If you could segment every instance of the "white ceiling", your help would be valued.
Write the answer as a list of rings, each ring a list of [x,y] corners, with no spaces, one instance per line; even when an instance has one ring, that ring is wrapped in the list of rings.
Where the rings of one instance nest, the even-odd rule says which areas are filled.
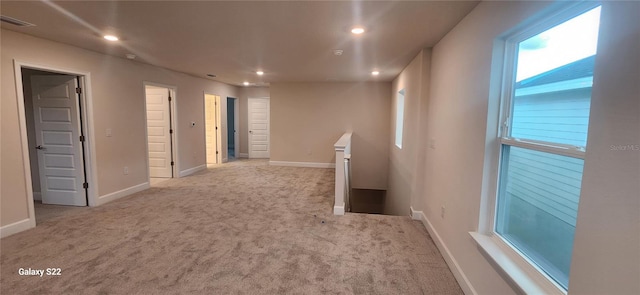
[[[18,27],[2,22],[3,28],[60,42],[123,58],[128,52],[137,55],[136,60],[206,78],[207,73],[217,74],[217,81],[238,85],[245,81],[254,83],[318,81],[392,81],[422,48],[433,46],[467,14],[474,8],[478,1],[368,1],[364,2],[294,1],[283,2],[261,1],[188,2],[184,1],[100,2],[87,1],[46,3],[1,1],[0,8],[1,14],[36,24],[36,27]],[[360,36],[351,35],[350,29],[355,25],[363,25],[368,31]],[[112,43],[102,39],[102,34],[113,33],[121,38],[120,42]],[[333,49],[345,50],[342,56],[334,56]],[[255,73],[257,69],[265,70],[265,75],[259,78]],[[372,77],[370,73],[375,69],[380,70],[380,76]]]

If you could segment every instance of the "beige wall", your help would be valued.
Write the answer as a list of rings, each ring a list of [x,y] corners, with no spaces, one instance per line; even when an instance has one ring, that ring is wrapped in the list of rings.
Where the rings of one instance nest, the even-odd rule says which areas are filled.
[[[147,166],[144,107],[145,103],[143,81],[159,83],[176,86],[178,153],[178,168],[184,170],[205,164],[204,100],[204,92],[214,93],[226,97],[239,95],[237,87],[211,81],[125,59],[108,56],[66,45],[9,31],[1,30],[1,68],[2,120],[1,165],[2,185],[0,227],[5,225],[28,218],[27,205],[27,189],[23,167],[13,60],[23,62],[90,73],[93,102],[92,116],[94,121],[94,131],[98,176],[98,192],[101,196],[147,182]],[[106,128],[112,128],[113,137],[105,137]],[[130,170],[129,176],[123,174],[123,166],[128,166]],[[223,157],[226,157],[226,143],[223,147]],[[196,127],[190,127],[190,121],[196,122]],[[226,99],[222,107],[226,109]]]
[[[389,180],[388,189],[385,200],[384,213],[395,215],[409,215],[410,201],[420,195],[422,187],[422,182],[417,176],[422,175],[422,171],[424,159],[424,153],[421,149],[424,138],[423,132],[425,128],[419,124],[426,119],[427,114],[429,83],[429,77],[431,53],[431,49],[423,49],[392,83],[393,102],[390,111],[391,120],[390,135]],[[398,94],[401,90],[405,90],[403,137],[401,148],[397,147],[395,143],[396,131],[396,106]]]
[[[524,21],[545,11],[550,12],[545,2],[482,2],[432,49],[430,81],[424,79],[428,56],[423,52],[423,71],[420,75],[419,55],[394,82],[394,92],[404,87],[415,93],[416,81],[422,80],[422,87],[428,88],[427,96],[423,90],[419,127],[413,131],[407,126],[416,124],[411,118],[405,119],[405,143],[407,151],[391,151],[390,166],[390,194],[403,206],[409,198],[413,208],[424,213],[478,294],[515,294],[514,290],[480,252],[467,232],[478,230],[483,190],[486,144],[493,145],[495,140],[487,136],[497,123],[498,98],[491,77],[493,56],[497,38]],[[640,3],[622,2],[603,3],[601,33],[593,92],[588,143],[570,279],[569,294],[640,294],[640,184],[640,150],[612,151],[611,145],[640,145],[640,35],[640,27],[635,15],[640,9]],[[420,133],[416,151],[409,151],[416,144],[406,140],[416,130]],[[412,157],[411,152],[416,153],[417,164],[405,161],[405,157]],[[411,178],[416,177],[424,186],[412,185]],[[446,207],[446,217],[440,217],[441,205]],[[435,148],[429,148],[429,139],[435,139]],[[407,94],[407,102],[411,99],[416,96]]]
[[[638,17],[640,2],[613,2],[603,4],[601,22],[600,44],[595,69],[587,149],[575,237],[575,244],[569,285],[571,294],[640,294],[640,103],[640,24]],[[617,150],[611,146],[627,146],[626,150]]]
[[[335,151],[333,145],[346,131],[353,131],[352,146],[353,188],[387,189],[389,128],[391,93],[391,83],[272,83],[270,87],[271,101],[271,161],[278,161],[328,163],[335,163]]]
[[[239,95],[238,99],[239,105],[239,136],[240,140],[239,153],[244,154],[248,157],[248,98],[255,98],[270,97],[270,91],[269,87],[241,87],[239,91]]]

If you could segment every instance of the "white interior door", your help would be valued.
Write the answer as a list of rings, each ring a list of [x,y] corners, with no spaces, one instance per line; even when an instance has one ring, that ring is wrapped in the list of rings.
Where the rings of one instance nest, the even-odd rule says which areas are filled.
[[[147,124],[149,167],[150,177],[157,178],[172,178],[172,152],[170,114],[169,88],[145,86],[146,94]]]
[[[76,76],[60,75],[47,75],[45,76],[32,76],[31,81],[32,85],[33,105],[36,139],[36,149],[38,149],[38,160],[42,199],[43,204],[87,206],[86,191],[83,185],[85,181],[82,145],[80,139],[80,130],[79,97],[76,91],[78,85]]]
[[[269,135],[270,121],[269,98],[249,98],[248,101],[249,148],[249,158],[270,158],[270,133]]]
[[[218,158],[219,157],[218,138],[218,107],[219,97],[214,95],[205,94],[205,138],[206,158],[207,164],[215,164],[220,162]]]

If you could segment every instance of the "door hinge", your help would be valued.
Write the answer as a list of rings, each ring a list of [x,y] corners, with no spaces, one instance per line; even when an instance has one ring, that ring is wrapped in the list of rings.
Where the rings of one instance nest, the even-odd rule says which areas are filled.
[[[86,189],[89,187],[88,183],[86,182],[84,183],[83,184],[83,188]]]
[[[216,125],[215,130],[218,130],[218,127]]]
[[[173,134],[173,130],[171,128],[169,131],[170,134]]]
[[[175,162],[174,164],[174,161],[171,161],[170,165],[171,163],[171,166],[174,166]]]
[[[170,102],[172,101],[172,97],[170,95],[168,98],[169,103]]]
[[[216,151],[216,155],[220,152]]]
[[[81,94],[82,92],[82,88],[78,87],[77,86],[76,91],[77,94]]]
[[[80,142],[84,142],[85,140],[85,136],[81,135],[79,138]]]

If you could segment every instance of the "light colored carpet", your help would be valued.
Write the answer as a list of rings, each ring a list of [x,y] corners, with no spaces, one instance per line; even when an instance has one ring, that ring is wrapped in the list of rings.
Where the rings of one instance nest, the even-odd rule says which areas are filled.
[[[72,211],[39,224],[36,228],[1,240],[0,271],[1,294],[306,294],[462,294],[461,290],[423,226],[407,217],[362,214],[332,215],[333,170],[270,166],[263,160],[242,160],[214,167],[189,177],[165,181],[150,189],[99,207]],[[63,269],[60,276],[31,277],[18,275],[18,268],[46,269],[55,267]]]
[[[156,186],[163,182],[168,180],[172,178],[150,178],[150,186]]]
[[[79,211],[84,210],[88,207],[68,206],[64,206],[44,204],[40,201],[35,201],[34,206],[37,226],[43,224],[49,220],[68,215],[75,211]]]

